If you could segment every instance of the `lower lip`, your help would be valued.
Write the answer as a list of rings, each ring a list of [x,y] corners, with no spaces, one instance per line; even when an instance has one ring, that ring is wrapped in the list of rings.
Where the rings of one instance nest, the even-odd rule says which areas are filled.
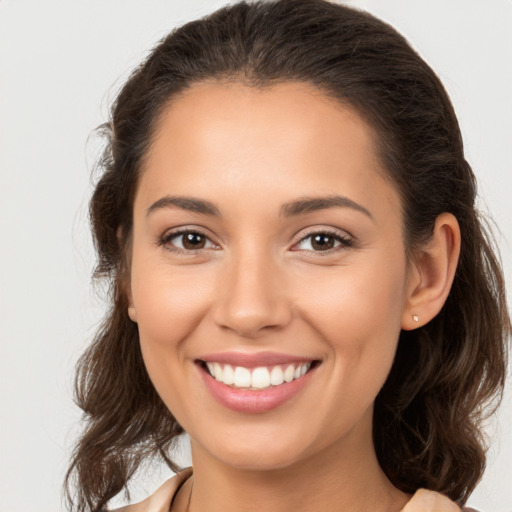
[[[270,411],[282,405],[290,400],[299,393],[310,380],[316,368],[311,369],[303,376],[289,383],[284,383],[280,385],[274,386],[261,390],[251,390],[240,388],[233,388],[218,381],[214,378],[201,366],[199,368],[203,381],[208,389],[217,401],[222,405],[230,409],[238,412],[256,414]]]

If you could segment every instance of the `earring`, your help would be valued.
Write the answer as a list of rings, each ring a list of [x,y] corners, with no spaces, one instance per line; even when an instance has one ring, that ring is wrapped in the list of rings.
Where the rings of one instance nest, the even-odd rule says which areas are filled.
[[[413,316],[412,314],[413,321],[415,322],[419,322],[419,318],[418,316],[414,314]]]

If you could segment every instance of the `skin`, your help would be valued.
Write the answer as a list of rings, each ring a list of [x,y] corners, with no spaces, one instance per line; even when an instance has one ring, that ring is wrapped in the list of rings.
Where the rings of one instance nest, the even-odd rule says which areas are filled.
[[[394,487],[379,468],[372,441],[373,403],[391,368],[400,330],[416,328],[439,312],[449,290],[458,257],[459,235],[456,219],[445,213],[437,221],[432,240],[408,262],[404,242],[402,210],[398,192],[381,167],[373,149],[373,131],[357,114],[305,84],[286,83],[259,90],[239,83],[208,82],[195,85],[171,102],[161,117],[135,196],[129,291],[129,316],[138,324],[143,357],[154,387],[191,438],[194,473],[190,510],[219,511],[399,511],[410,498]],[[229,351],[248,353],[275,351],[321,361],[305,387],[291,400],[271,411],[254,415],[232,411],[216,401],[203,384],[196,360],[207,353]],[[280,215],[282,205],[306,198],[342,196],[357,205],[333,206],[290,216]],[[161,201],[173,195],[210,201],[221,216],[195,212]],[[169,234],[183,227],[204,233],[202,249],[184,248],[182,237]],[[310,234],[327,232],[342,237],[329,252],[312,245]],[[191,480],[178,497],[173,510],[186,510]]]

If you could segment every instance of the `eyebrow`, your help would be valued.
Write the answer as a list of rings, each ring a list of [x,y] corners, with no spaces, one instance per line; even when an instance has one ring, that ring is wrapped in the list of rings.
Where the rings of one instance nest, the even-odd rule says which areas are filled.
[[[373,220],[373,217],[370,211],[356,202],[346,197],[337,195],[322,197],[306,197],[296,201],[285,203],[280,210],[280,216],[289,217],[295,216],[335,207],[349,208],[355,210],[364,214]],[[155,211],[174,206],[178,208],[200,214],[218,217],[222,217],[220,210],[216,205],[209,201],[191,197],[177,196],[166,196],[153,203],[147,210],[146,215],[148,216]]]
[[[306,197],[299,200],[284,204],[281,208],[280,216],[289,217],[335,207],[349,208],[362,213],[374,220],[370,211],[356,202],[346,197],[338,195],[333,195],[325,197]]]
[[[221,217],[220,210],[212,203],[208,201],[191,197],[175,196],[166,196],[153,203],[147,210],[146,215],[148,216],[152,213],[157,210],[175,206],[181,209],[205,215]]]

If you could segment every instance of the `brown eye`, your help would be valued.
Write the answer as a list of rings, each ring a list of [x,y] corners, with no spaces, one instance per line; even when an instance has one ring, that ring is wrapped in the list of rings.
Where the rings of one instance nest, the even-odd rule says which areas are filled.
[[[319,250],[319,251],[331,249],[335,246],[335,240],[333,236],[326,234],[318,234],[311,237],[311,245],[314,250]]]
[[[191,252],[203,249],[209,249],[216,248],[215,244],[205,235],[200,232],[189,230],[183,230],[181,231],[168,233],[159,241],[159,245],[163,246],[170,250],[185,252]]]
[[[332,250],[339,250],[352,247],[353,243],[352,239],[348,238],[336,233],[324,232],[317,232],[305,236],[296,246],[298,250],[303,250],[315,252],[326,252]]]
[[[186,233],[181,235],[182,237],[182,242],[183,248],[191,250],[200,249],[204,247],[206,243],[206,238],[198,233]]]

